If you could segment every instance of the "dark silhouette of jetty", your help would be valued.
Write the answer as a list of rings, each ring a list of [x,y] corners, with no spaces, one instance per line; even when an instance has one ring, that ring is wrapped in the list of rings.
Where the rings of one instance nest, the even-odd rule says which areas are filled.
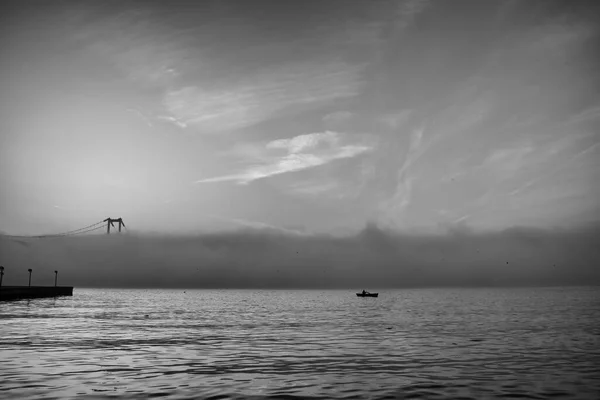
[[[7,300],[11,300],[29,298],[38,298],[64,296],[72,296],[73,291],[73,287],[69,286],[57,286],[58,272],[57,270],[54,271],[55,277],[54,282],[54,286],[31,286],[31,282],[33,269],[29,268],[28,271],[29,275],[28,286],[3,286],[2,283],[5,269],[4,266],[0,266],[0,301]]]
[[[57,297],[60,296],[73,296],[73,287],[65,286],[0,286],[0,301],[33,298]]]

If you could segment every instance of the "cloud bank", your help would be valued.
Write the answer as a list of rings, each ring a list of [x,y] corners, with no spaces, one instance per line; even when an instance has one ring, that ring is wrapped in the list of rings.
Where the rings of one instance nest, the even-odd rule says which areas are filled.
[[[598,225],[576,230],[551,231],[516,228],[494,233],[475,233],[466,228],[450,227],[444,235],[409,235],[392,233],[371,225],[354,235],[341,237],[318,235],[293,235],[270,229],[246,229],[234,232],[188,236],[170,236],[126,234],[16,241],[0,235],[0,263],[6,267],[4,285],[19,285],[27,282],[27,268],[33,268],[33,282],[37,285],[52,284],[54,269],[59,270],[61,284],[80,287],[242,288],[342,288],[347,289],[464,286],[587,285],[600,285],[600,229]]]

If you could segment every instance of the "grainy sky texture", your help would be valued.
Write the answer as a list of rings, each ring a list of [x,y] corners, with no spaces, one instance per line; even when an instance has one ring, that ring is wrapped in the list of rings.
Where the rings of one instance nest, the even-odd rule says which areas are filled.
[[[248,226],[294,232],[354,232],[373,222],[384,228],[407,232],[436,232],[456,228],[478,231],[503,230],[517,225],[534,228],[575,227],[600,221],[600,136],[599,1],[424,1],[256,1],[22,1],[2,3],[0,32],[0,230],[12,234],[52,233],[78,228],[108,217],[123,217],[132,229],[141,231],[180,232],[214,231]]]

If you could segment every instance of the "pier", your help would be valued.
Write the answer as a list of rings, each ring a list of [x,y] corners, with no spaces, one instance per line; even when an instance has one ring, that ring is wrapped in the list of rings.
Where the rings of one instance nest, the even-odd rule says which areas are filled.
[[[67,286],[0,286],[0,301],[33,298],[42,298],[64,296],[73,296],[73,287]]]
[[[58,276],[58,270],[53,271],[55,275],[54,280],[54,286],[31,286],[31,281],[33,269],[29,268],[28,271],[29,273],[28,286],[3,286],[2,284],[5,268],[0,265],[0,301],[33,298],[40,298],[64,296],[73,296],[73,287],[69,286],[57,286]]]
[[[5,273],[5,267],[0,264],[0,301],[9,300],[33,298],[42,298],[64,296],[73,296],[73,286],[58,286],[58,271],[54,270],[54,286],[31,286],[33,268],[27,269],[28,273],[28,286],[3,286],[3,280]],[[89,233],[103,228],[106,223],[106,233],[110,235],[110,227],[116,228],[114,223],[118,223],[118,232],[120,233],[123,228],[127,229],[122,218],[113,218],[109,217],[85,227],[69,231],[55,234],[31,235],[8,235],[0,234],[0,238],[6,238],[9,240],[16,240],[21,241],[29,239],[47,239],[72,236]]]

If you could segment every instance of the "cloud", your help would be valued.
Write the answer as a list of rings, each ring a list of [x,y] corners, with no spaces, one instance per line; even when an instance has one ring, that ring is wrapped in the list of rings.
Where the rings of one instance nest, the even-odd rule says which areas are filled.
[[[163,88],[172,84],[181,76],[181,70],[188,69],[191,65],[198,64],[197,54],[191,59],[192,52],[181,38],[185,35],[185,29],[169,30],[164,22],[156,20],[152,7],[140,7],[132,8],[125,5],[106,8],[107,14],[99,13],[82,18],[78,25],[69,33],[69,38],[80,43],[86,43],[86,49],[89,54],[106,60],[126,78],[137,84],[150,88]],[[87,7],[85,13],[95,13]]]
[[[180,121],[173,117],[169,116],[158,116],[157,119],[165,121],[172,123],[181,128],[186,128],[187,126],[188,125],[184,122]]]
[[[498,149],[493,151],[484,161],[484,166],[489,169],[499,178],[506,179],[515,176],[523,167],[527,162],[526,156],[531,153],[534,149],[531,145],[526,146]]]
[[[435,112],[430,119],[429,124],[434,136],[437,136],[445,138],[463,133],[483,122],[493,111],[493,98],[491,93],[482,91],[480,87],[485,85],[486,80],[478,76],[473,76],[463,82],[458,89],[450,93],[448,97],[450,101],[450,105]]]
[[[552,53],[556,56],[566,56],[569,52],[571,47],[575,44],[591,37],[597,32],[597,27],[586,23],[571,24],[567,24],[560,22],[555,22],[533,28],[525,38],[522,43],[525,45],[525,49],[532,52],[543,52]]]
[[[404,162],[398,172],[398,176],[401,178],[405,176],[406,171],[410,168],[417,159],[423,155],[425,149],[422,145],[423,136],[424,128],[414,129],[411,135],[408,152],[405,158]]]
[[[25,264],[36,271],[37,282],[42,285],[53,282],[53,270],[59,270],[63,284],[80,287],[247,288],[318,288],[348,288],[362,286],[387,288],[400,287],[551,285],[600,284],[600,255],[597,250],[598,225],[586,229],[553,231],[516,228],[492,233],[474,233],[461,224],[438,235],[399,234],[370,225],[361,231],[341,237],[309,234],[302,235],[270,229],[245,229],[229,232],[193,235],[96,235],[45,240],[19,240],[30,245],[26,249],[19,243],[0,234],[0,249],[3,265],[7,266],[3,284],[14,285],[27,280],[27,268],[10,268]]]
[[[289,228],[277,226],[263,222],[257,221],[241,218],[236,218],[226,217],[215,215],[208,215],[209,218],[218,220],[228,222],[241,227],[259,231],[277,233],[283,233],[291,235],[305,235],[309,233],[304,229],[299,229]]]
[[[569,119],[568,123],[571,124],[585,123],[590,122],[594,122],[600,119],[600,105],[594,105],[584,110],[579,113],[574,115]]]
[[[411,135],[408,151],[403,162],[396,175],[396,184],[394,193],[391,198],[384,201],[380,208],[383,212],[383,223],[388,224],[397,225],[401,220],[404,209],[410,204],[412,197],[412,190],[415,177],[408,172],[413,165],[423,154],[426,149],[422,144],[423,138],[424,128],[414,129]]]
[[[287,109],[293,106],[310,107],[323,104],[341,98],[351,97],[358,94],[361,83],[360,74],[362,67],[341,62],[315,62],[268,68],[258,73],[246,76],[236,83],[232,84],[226,82],[208,87],[197,85],[170,90],[163,99],[163,105],[173,121],[207,132],[219,132],[246,127],[270,118],[276,113]]]
[[[600,145],[600,142],[597,142],[578,153],[573,157],[573,160],[576,160],[584,156],[594,152],[598,150]]]
[[[146,43],[139,45],[134,45],[120,53],[115,59],[116,64],[126,75],[130,79],[145,85],[156,86],[162,86],[170,84],[179,75],[176,69],[170,66],[174,65],[185,56],[185,49],[168,49],[172,44],[165,44],[161,45],[154,43]]]
[[[347,135],[331,131],[300,135],[292,138],[275,140],[267,143],[263,149],[255,148],[250,152],[252,158],[260,160],[259,164],[251,165],[242,172],[223,176],[199,180],[194,183],[209,183],[229,181],[236,181],[245,185],[255,180],[286,173],[298,171],[326,164],[339,159],[351,158],[373,149],[373,145],[361,142],[355,143],[349,142]]]
[[[349,111],[338,111],[326,115],[323,117],[323,121],[327,126],[331,126],[336,127],[346,122],[352,118],[354,114]]]
[[[316,196],[321,196],[327,193],[337,192],[340,187],[340,183],[334,180],[316,180],[314,181],[306,181],[293,184],[289,186],[288,190],[294,194]]]
[[[561,159],[551,162],[550,157],[556,154],[560,151],[564,151],[566,147],[565,142],[561,140],[555,143],[554,150],[550,154],[546,153],[543,160],[550,164],[547,169],[542,170],[524,184],[509,193],[510,196],[521,194],[527,190],[532,188],[536,185],[545,180],[550,180],[556,177],[562,172],[574,166],[579,161],[596,151],[600,148],[600,142],[594,143],[571,155],[563,154]],[[584,181],[589,178],[589,171],[583,171],[582,173],[578,174],[580,179]],[[569,137],[568,143],[571,145],[574,138]],[[573,178],[570,183],[574,183]]]
[[[407,0],[399,2],[397,7],[395,16],[396,18],[396,25],[400,28],[405,28],[409,26],[414,20],[417,16],[423,12],[430,6],[431,2],[430,0]]]
[[[124,78],[157,94],[157,106],[163,109],[158,114],[165,116],[164,121],[206,133],[239,129],[269,119],[275,114],[293,106],[310,107],[358,95],[363,84],[362,73],[367,62],[356,63],[342,60],[338,53],[336,44],[329,41],[335,32],[320,32],[318,23],[309,34],[298,38],[298,42],[291,43],[274,35],[268,38],[262,37],[256,25],[266,23],[262,16],[255,22],[252,15],[246,15],[231,23],[228,7],[210,6],[197,16],[200,22],[179,10],[165,10],[153,5],[134,7],[113,7],[111,15],[96,18],[81,26],[74,35],[78,41],[85,43],[88,54],[107,60]],[[303,45],[304,41],[319,43],[309,57],[287,57],[290,48]],[[322,43],[328,43],[326,52],[321,49]],[[326,35],[322,39],[317,31]],[[264,57],[262,62],[255,61]]]
[[[298,181],[286,182],[283,189],[289,194],[321,200],[330,200],[338,201],[342,199],[348,200],[355,199],[365,193],[365,189],[372,179],[376,177],[376,171],[372,157],[364,157],[360,162],[352,163],[352,165],[346,165],[342,174],[313,174],[309,177]]]
[[[130,112],[135,114],[145,122],[149,127],[153,127],[153,125],[149,116],[148,116],[137,108],[129,108],[125,110],[128,112]]]
[[[292,138],[275,140],[268,143],[266,147],[270,149],[282,149],[286,150],[290,153],[296,153],[315,148],[320,144],[325,143],[334,146],[339,142],[339,134],[331,131],[327,131],[323,133],[316,133],[300,135]]]
[[[377,120],[378,122],[392,129],[396,129],[405,124],[413,113],[413,110],[407,109],[394,113],[387,114],[380,116]]]
[[[465,214],[460,217],[457,218],[452,221],[452,223],[457,224],[467,220],[470,216],[469,214]]]
[[[170,116],[159,115],[155,115],[151,113],[147,113],[140,110],[136,108],[129,108],[125,110],[135,114],[140,118],[150,127],[154,127],[153,121],[161,121],[173,124],[183,129],[187,127],[186,124]]]
[[[392,205],[392,212],[398,216],[402,216],[398,214],[405,208],[409,205],[412,197],[412,186],[415,178],[411,176],[405,174],[399,179],[393,198]]]

